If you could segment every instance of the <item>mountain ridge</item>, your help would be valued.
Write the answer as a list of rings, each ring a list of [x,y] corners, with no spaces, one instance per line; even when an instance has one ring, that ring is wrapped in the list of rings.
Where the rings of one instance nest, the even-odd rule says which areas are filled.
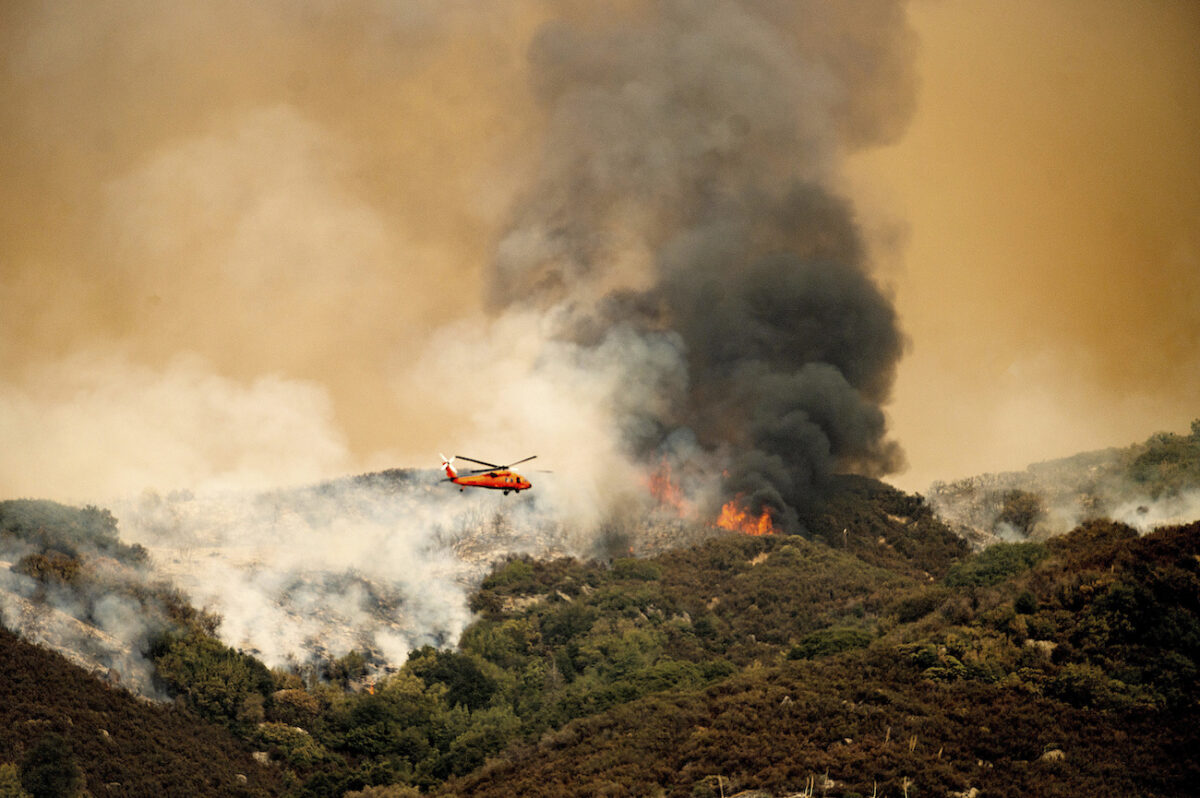
[[[413,646],[401,666],[383,669],[362,651],[274,669],[217,638],[222,620],[164,584],[153,590],[127,576],[143,565],[146,551],[120,542],[105,510],[0,503],[3,543],[14,552],[4,578],[24,589],[23,602],[80,603],[84,619],[128,620],[120,609],[146,614],[134,646],[177,729],[164,733],[163,745],[186,745],[192,723],[216,730],[233,750],[212,781],[191,780],[188,794],[279,794],[292,796],[529,795],[654,795],[699,797],[749,789],[760,795],[1030,794],[1067,796],[1114,789],[1150,796],[1185,795],[1200,773],[1193,751],[1200,749],[1200,522],[1142,532],[1118,521],[1092,519],[1057,537],[1027,534],[980,549],[941,520],[932,502],[863,477],[847,476],[800,517],[803,534],[756,536],[710,530],[679,545],[628,557],[623,543],[586,558],[492,549],[498,559],[469,593],[469,620],[455,644]],[[0,679],[29,716],[58,719],[44,729],[89,752],[100,727],[75,717],[88,702],[57,695],[31,673],[67,672],[105,694],[123,691],[61,666],[20,666]],[[388,472],[345,478],[306,489],[315,495],[362,483],[399,493],[409,475]],[[24,767],[33,739],[12,733],[0,742],[0,766]],[[77,756],[89,792],[98,796],[119,779]],[[130,735],[113,768],[142,772],[141,738]],[[1129,461],[1157,451],[1191,453],[1191,438],[1163,435]],[[1179,458],[1150,456],[1159,476],[1178,477]],[[275,775],[252,775],[241,764],[251,752]],[[26,644],[7,633],[0,646],[27,658]],[[14,508],[37,524],[3,524]]]
[[[938,515],[977,548],[995,541],[1029,538],[1042,539],[1061,534],[1090,519],[1110,517],[1146,532],[1157,526],[1185,523],[1200,517],[1200,418],[1192,422],[1189,434],[1158,432],[1142,442],[1075,454],[1029,465],[1024,470],[981,474],[949,482],[936,482],[927,490],[928,501]]]

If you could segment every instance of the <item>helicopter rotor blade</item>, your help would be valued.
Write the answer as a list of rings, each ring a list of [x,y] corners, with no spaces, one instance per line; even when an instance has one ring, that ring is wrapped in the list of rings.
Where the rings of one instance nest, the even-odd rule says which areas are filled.
[[[505,466],[507,468],[535,459],[538,455],[534,455],[525,458],[521,460],[516,461]]]
[[[455,458],[488,467],[484,470],[500,469],[506,467],[491,463],[460,455],[455,455]]]

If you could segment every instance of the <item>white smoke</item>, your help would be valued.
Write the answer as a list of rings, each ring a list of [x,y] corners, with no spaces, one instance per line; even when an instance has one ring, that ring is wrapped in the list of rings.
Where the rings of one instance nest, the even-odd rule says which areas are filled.
[[[507,462],[534,454],[539,458],[526,466],[537,481],[537,471],[548,468],[559,478],[547,480],[536,490],[548,512],[586,529],[600,524],[615,508],[646,501],[647,468],[627,447],[630,423],[637,423],[641,414],[665,406],[686,378],[678,337],[667,334],[653,338],[618,329],[611,331],[600,347],[585,347],[551,338],[556,322],[553,315],[512,311],[488,322],[460,323],[443,328],[433,338],[411,371],[398,376],[398,385],[412,386],[454,408],[459,425],[445,445],[464,455],[492,462]]]
[[[1189,488],[1163,491],[1131,477],[1128,467],[1141,449],[1136,445],[1127,449],[1111,449],[1082,453],[1069,458],[1035,464],[1022,471],[986,474],[948,483],[936,482],[927,491],[930,504],[941,518],[979,547],[998,541],[1042,540],[1067,533],[1090,520],[1107,519],[1126,524],[1144,534],[1160,527],[1187,524],[1200,518],[1200,490]],[[1019,508],[1015,515],[1024,528],[1013,526],[1012,502]]]
[[[19,565],[26,556],[39,553],[38,547],[19,538],[4,536],[0,550],[0,623],[31,641],[58,652],[77,665],[108,677],[145,696],[162,697],[153,684],[153,665],[143,657],[149,639],[160,627],[161,619],[153,616],[125,589],[130,585],[148,585],[149,574],[120,564],[99,554],[88,545],[81,546],[81,577],[66,585],[51,578],[41,581],[21,572]]]
[[[102,69],[110,60],[140,77],[127,95],[122,74],[104,72],[101,134],[129,131],[94,176],[65,171],[93,212],[77,225],[57,312],[90,314],[48,361],[0,387],[0,448],[24,455],[0,460],[0,484],[9,493],[114,503],[125,541],[143,544],[195,602],[223,616],[222,637],[274,663],[363,647],[396,664],[413,645],[451,643],[469,620],[465,595],[491,560],[507,551],[590,553],[602,531],[654,507],[645,483],[664,457],[696,506],[710,505],[731,450],[764,450],[773,502],[806,501],[815,485],[804,475],[844,462],[890,466],[881,411],[901,344],[891,305],[870,279],[850,206],[829,192],[843,152],[895,138],[912,111],[911,39],[900,2],[878,0],[851,14],[826,3],[633,2],[612,15],[571,4],[448,4],[431,13],[418,3],[366,3],[344,9],[214,6],[179,15],[141,7],[136,34],[126,37],[115,16],[85,8],[83,25],[32,13],[30,26],[66,37],[22,46],[31,95],[55,98],[42,117],[65,129],[91,122],[51,73]],[[424,448],[502,463],[537,454],[527,468],[535,489],[510,498],[418,482],[395,492],[338,483],[323,491],[262,492],[333,477]],[[494,317],[432,328],[444,308],[471,317],[490,288]],[[87,47],[92,38],[140,45],[141,61]],[[102,623],[120,630],[129,618],[121,604],[103,605]],[[16,328],[58,342],[53,324],[38,322]],[[168,42],[197,42],[182,60]]]
[[[160,369],[134,363],[115,352],[78,353],[37,368],[23,387],[0,383],[0,448],[23,456],[0,458],[0,481],[9,496],[51,497],[71,502],[103,502],[115,496],[147,488],[167,490],[182,488],[210,489],[225,486],[249,488],[306,481],[345,471],[348,461],[344,441],[334,426],[327,394],[316,384],[268,375],[241,381],[217,375],[198,357],[178,355]]]
[[[1173,495],[1153,499],[1146,497],[1126,501],[1117,506],[1112,512],[1112,519],[1127,524],[1144,533],[1159,527],[1187,524],[1200,519],[1200,490],[1192,490]]]
[[[339,657],[354,649],[372,655],[379,664],[400,665],[413,647],[452,644],[471,619],[466,598],[496,558],[511,553],[563,554],[575,541],[528,493],[517,498],[484,491],[463,493],[431,472],[390,472],[299,489],[259,493],[180,494],[164,497],[151,493],[118,507],[124,538],[144,545],[155,559],[156,571],[177,583],[195,604],[221,616],[220,636],[229,644],[252,652],[271,665],[301,664],[315,657]]]
[[[445,449],[495,462],[539,455],[523,469],[535,488],[517,496],[456,489],[429,470],[366,484],[347,479],[313,488],[291,488],[351,470],[324,391],[312,384],[270,376],[243,382],[214,374],[200,357],[176,357],[160,369],[134,364],[117,352],[82,353],[42,367],[25,389],[0,391],[0,439],[8,449],[29,452],[21,467],[5,459],[3,480],[21,493],[101,504],[115,511],[124,543],[144,545],[151,554],[150,572],[125,579],[169,579],[195,604],[221,616],[220,636],[226,643],[253,652],[271,665],[297,664],[358,650],[372,654],[378,664],[399,665],[415,646],[452,644],[471,619],[466,598],[496,559],[510,553],[590,555],[596,551],[595,531],[616,516],[651,507],[646,470],[621,445],[628,407],[655,407],[681,379],[678,340],[610,334],[610,345],[590,349],[547,339],[548,320],[535,314],[510,313],[491,323],[450,325],[438,334],[411,373],[397,379],[454,406],[462,424]],[[63,651],[96,652],[98,639],[111,641],[107,654],[91,658],[123,673],[127,685],[149,694],[152,668],[139,656],[151,632],[135,603],[116,595],[94,595],[85,607],[68,591],[41,593],[55,622],[53,634],[30,620],[37,584],[26,575],[7,575],[5,622]],[[13,563],[26,551],[6,553]]]

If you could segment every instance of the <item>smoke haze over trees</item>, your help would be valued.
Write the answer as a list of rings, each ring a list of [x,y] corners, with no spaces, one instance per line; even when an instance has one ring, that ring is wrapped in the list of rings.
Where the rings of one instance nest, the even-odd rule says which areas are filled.
[[[903,462],[882,416],[904,340],[888,295],[876,284],[850,202],[838,195],[834,179],[845,154],[897,139],[915,107],[914,40],[901,4],[883,0],[858,8],[732,0],[718,3],[634,2],[604,15],[583,6],[506,3],[476,13],[454,4],[324,12],[211,5],[185,16],[130,5],[131,29],[96,11],[68,20],[25,6],[6,12],[36,34],[18,40],[6,81],[18,144],[28,150],[49,125],[82,131],[67,142],[73,158],[13,172],[40,202],[58,191],[89,211],[51,239],[29,229],[12,237],[23,254],[11,284],[25,295],[39,253],[62,261],[64,290],[53,358],[19,366],[0,399],[15,425],[6,433],[17,447],[36,428],[47,456],[7,472],[5,484],[69,484],[88,498],[130,489],[258,483],[344,473],[368,434],[396,441],[396,432],[358,428],[347,412],[373,394],[419,410],[421,428],[440,428],[450,406],[459,409],[445,437],[482,447],[532,449],[559,461],[592,456],[599,466],[581,474],[585,495],[601,473],[674,455],[708,457],[702,492],[726,469],[725,499],[739,492],[795,521],[793,511],[836,469],[889,474]],[[20,337],[44,351],[51,329],[34,315],[8,322]],[[448,126],[460,155],[445,159],[427,146]],[[131,48],[89,46],[85,22]],[[77,439],[95,437],[111,454],[103,469]],[[80,91],[110,98],[90,113],[69,102]],[[342,41],[358,55],[343,62],[315,44]],[[371,114],[347,99],[351,84],[376,100]],[[121,125],[151,106],[155,120],[125,134]],[[490,320],[427,331],[473,310]],[[179,61],[165,41],[192,41],[192,60]],[[487,397],[501,397],[505,425],[497,434]],[[485,77],[474,60],[484,51],[497,54]],[[446,238],[467,221],[483,233]],[[463,374],[463,361],[496,364]],[[573,512],[587,499],[563,499]],[[255,52],[253,69],[235,68]]]
[[[273,668],[214,639],[212,619],[183,606],[145,651],[174,705],[140,702],[1,629],[0,784],[16,775],[83,775],[90,792],[186,784],[190,794],[342,795],[367,788],[405,796],[414,788],[441,795],[547,795],[624,790],[635,794],[706,795],[709,787],[790,795],[816,780],[831,795],[997,792],[1075,795],[1115,788],[1148,796],[1179,796],[1195,779],[1197,665],[1200,649],[1200,524],[1162,528],[1143,535],[1122,524],[1097,520],[1047,542],[1000,543],[977,553],[936,518],[924,501],[867,478],[843,477],[822,512],[805,520],[811,536],[729,534],[643,559],[509,558],[490,571],[470,598],[473,616],[456,646],[419,648],[394,672],[371,672],[359,651],[325,662],[321,670]],[[84,514],[44,507],[46,539],[73,540],[81,531],[62,527]]]
[[[822,249],[844,268],[888,276],[913,348],[895,375],[892,430],[915,460],[907,487],[1006,465],[1105,445],[1185,424],[1194,414],[1196,195],[1191,140],[1199,108],[1195,8],[1174,3],[1136,10],[1116,0],[1021,3],[1019,13],[932,3],[625,3],[601,16],[584,5],[533,0],[493,3],[347,2],[332,8],[214,2],[187,11],[129,0],[116,4],[7,2],[2,14],[0,250],[0,405],[4,448],[26,456],[0,460],[3,493],[100,502],[121,491],[254,483],[254,488],[423,462],[444,447],[502,459],[534,451],[561,459],[631,433],[642,441],[644,414],[692,425],[670,391],[697,353],[635,331],[639,362],[665,383],[617,408],[622,420],[569,418],[614,404],[609,384],[522,380],[548,340],[577,339],[578,307],[558,326],[542,318],[483,321],[509,298],[542,307],[549,284],[490,286],[510,265],[555,277],[584,305],[629,291],[660,332],[695,326],[661,314],[674,273],[699,266],[687,249],[741,226],[741,257],[713,256],[724,277],[781,252],[808,260],[811,240],[772,221],[794,188],[854,201],[830,230],[860,229]],[[882,471],[894,455],[870,446],[855,468]],[[769,475],[765,465],[752,473],[773,490],[799,474]],[[496,431],[492,403],[503,400],[511,428]],[[437,363],[481,364],[467,379]],[[771,361],[770,370],[793,375],[796,363]],[[603,370],[602,352],[580,367]]]

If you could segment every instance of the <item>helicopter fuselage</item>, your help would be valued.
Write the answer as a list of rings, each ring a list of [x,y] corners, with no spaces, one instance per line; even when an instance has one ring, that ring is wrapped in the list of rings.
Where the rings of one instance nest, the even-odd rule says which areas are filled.
[[[450,481],[460,486],[460,491],[468,487],[474,487],[501,490],[505,492],[526,490],[532,487],[531,483],[519,474],[510,470],[497,470],[483,473],[458,476],[448,476]]]
[[[446,480],[459,486],[462,492],[468,487],[474,487],[504,491],[505,496],[510,492],[518,492],[533,487],[528,480],[515,471],[510,466],[535,459],[536,455],[505,465],[500,465],[461,456],[448,459],[442,455],[442,466],[446,476]],[[486,467],[461,474],[453,466],[453,459],[463,459]]]

